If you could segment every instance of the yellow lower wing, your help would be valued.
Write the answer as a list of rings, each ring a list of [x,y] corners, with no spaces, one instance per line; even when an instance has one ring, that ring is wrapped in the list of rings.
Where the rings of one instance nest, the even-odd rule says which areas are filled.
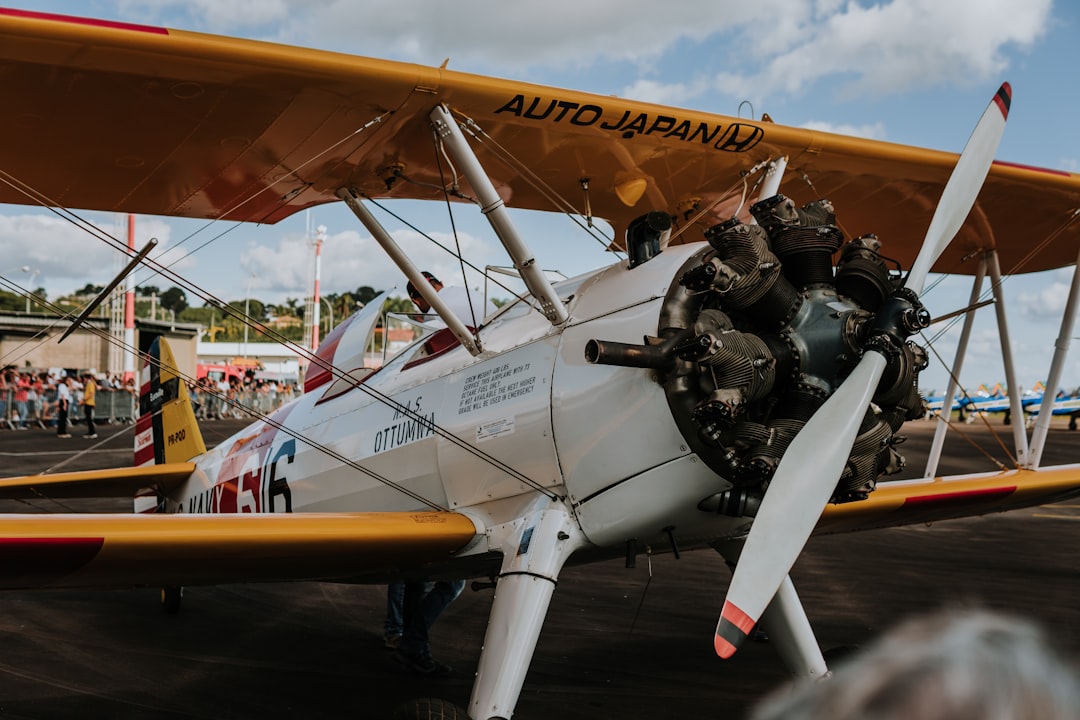
[[[476,526],[464,515],[448,512],[397,512],[389,513],[319,513],[264,515],[0,515],[0,589],[123,586],[163,586],[265,581],[343,579],[444,561],[476,537]]]
[[[997,473],[881,483],[867,500],[830,506],[826,508],[815,530],[815,535],[913,524],[999,512],[1055,502],[1080,495],[1080,464],[1037,470],[1014,470]]]

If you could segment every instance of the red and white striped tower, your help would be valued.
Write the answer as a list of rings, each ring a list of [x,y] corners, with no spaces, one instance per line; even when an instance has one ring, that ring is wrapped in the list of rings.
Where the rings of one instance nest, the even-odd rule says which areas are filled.
[[[134,323],[135,313],[135,283],[133,274],[129,274],[125,282],[126,286],[124,316],[124,345],[126,349],[124,356],[123,378],[125,382],[135,377],[136,363],[136,355]],[[128,214],[127,239],[128,247],[133,257],[135,253],[135,219],[133,214]]]
[[[311,349],[313,353],[318,350],[320,337],[320,312],[321,308],[320,289],[321,267],[321,249],[327,229],[325,225],[319,225],[316,232],[315,243],[315,256],[313,290]]]

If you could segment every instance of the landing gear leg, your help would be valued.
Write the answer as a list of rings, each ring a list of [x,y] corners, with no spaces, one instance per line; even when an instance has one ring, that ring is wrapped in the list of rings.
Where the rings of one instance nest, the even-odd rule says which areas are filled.
[[[568,557],[586,542],[568,507],[561,503],[545,500],[544,505],[513,522],[491,530],[493,545],[502,547],[504,559],[499,577],[469,708],[469,716],[477,720],[507,719],[511,717],[523,684],[560,570]]]
[[[807,616],[789,575],[783,581],[772,600],[760,618],[759,625],[766,633],[793,678],[819,679],[829,674],[826,663]],[[715,544],[714,548],[723,556],[732,569],[736,564],[743,545],[743,541],[729,541]]]

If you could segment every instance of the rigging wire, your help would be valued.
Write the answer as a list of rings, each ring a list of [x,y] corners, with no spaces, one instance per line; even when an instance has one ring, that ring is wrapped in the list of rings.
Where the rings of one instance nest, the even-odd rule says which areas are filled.
[[[333,458],[381,483],[399,491],[408,496],[434,509],[444,511],[448,509],[433,502],[372,470],[367,468],[339,453],[328,446],[303,436],[298,431],[292,430],[273,417],[280,413],[280,408],[270,415],[230,398],[213,388],[206,390],[225,404],[254,417],[277,430]],[[140,354],[138,348],[132,347],[105,331],[87,324],[86,329],[93,334],[125,351]],[[176,375],[189,384],[197,384],[197,379],[175,368],[165,366],[158,359],[142,354],[145,361]],[[53,304],[46,301],[42,304],[55,311],[61,310]]]
[[[314,353],[238,309],[226,304],[219,298],[165,266],[158,263],[156,259],[146,258],[144,263],[157,269],[163,275],[240,322],[272,339],[325,370],[338,380],[342,380],[412,420],[427,423],[428,419],[421,416],[410,408],[395,401],[388,396],[356,380],[329,362],[319,357]],[[556,495],[537,482],[498,459],[470,444],[436,424],[432,424],[433,432],[457,447],[500,470],[506,472],[525,484],[556,500]],[[65,208],[63,212],[72,217],[74,222],[92,235],[126,254],[131,254],[128,246]],[[62,217],[55,209],[49,209]]]
[[[945,413],[939,412],[937,416],[951,428],[956,430],[971,445],[1002,470],[1008,468],[995,458],[986,450],[977,444],[962,431],[957,424],[951,421],[951,414],[952,398],[944,398],[942,410],[948,409]],[[930,350],[946,370],[950,378],[966,399],[973,404],[973,400],[966,389],[961,383],[930,341],[920,332],[921,336]],[[1012,465],[1018,469],[1019,464],[1016,458],[1008,449],[998,432],[991,426],[984,413],[972,411],[978,415]]]
[[[584,215],[572,202],[565,198],[535,173],[525,164],[517,160],[514,155],[489,135],[471,118],[453,108],[449,108],[451,113],[463,119],[460,125],[463,131],[468,133],[480,144],[489,148],[494,156],[517,173],[531,186],[552,203],[553,207],[561,211],[587,234],[601,244],[605,250],[616,252],[621,259],[623,252],[614,248],[614,238],[607,236],[590,222],[583,222]]]
[[[458,259],[462,277],[465,281],[465,295],[469,308],[473,328],[477,328],[479,324],[476,315],[476,309],[473,305],[472,293],[468,289],[467,277],[461,250],[460,241],[450,198],[449,192],[444,191],[444,201],[448,218],[455,244],[456,251],[455,255]],[[442,161],[444,158],[449,165],[453,176],[453,186],[456,190],[458,185],[457,174],[451,160],[448,155],[444,144],[439,137],[437,133],[433,131],[432,136],[435,147],[435,160],[444,188],[446,183]],[[479,348],[478,330],[473,329],[473,336]]]
[[[528,303],[529,295],[525,293],[520,293],[512,289],[507,285],[489,274],[483,269],[477,266],[441,243],[429,234],[425,232],[383,204],[369,196],[363,195],[362,197],[374,206],[437,247],[453,257],[460,260],[467,267],[483,275],[492,283],[511,295],[517,300]],[[538,308],[533,307],[536,311],[540,312]]]
[[[259,322],[171,270],[171,266],[164,266],[155,259],[148,258],[143,263],[156,269],[156,274],[165,276],[227,315],[277,341],[327,371],[336,378],[347,382],[379,401],[415,421],[428,422],[415,412],[367,386],[359,383],[342,371],[305,348],[285,338],[281,334]],[[129,256],[132,254],[127,245],[70,210],[61,207],[46,196],[0,169],[0,179],[50,211],[91,235]],[[555,499],[556,495],[507,464],[478,449],[438,426],[433,424],[433,432],[458,447],[501,470],[508,473],[527,485]],[[377,122],[384,116],[380,116],[347,137],[351,137]],[[231,212],[256,196],[254,194],[226,212]],[[344,139],[334,145],[340,145]]]

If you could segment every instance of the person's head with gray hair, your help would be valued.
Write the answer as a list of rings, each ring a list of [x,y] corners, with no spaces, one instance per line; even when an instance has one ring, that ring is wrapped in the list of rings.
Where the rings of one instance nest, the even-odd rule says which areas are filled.
[[[1080,719],[1080,681],[1076,669],[1054,650],[1043,632],[1027,619],[981,610],[952,610],[906,621],[860,653],[853,654],[837,667],[831,677],[785,690],[765,700],[751,716],[752,720],[1075,720]]]

